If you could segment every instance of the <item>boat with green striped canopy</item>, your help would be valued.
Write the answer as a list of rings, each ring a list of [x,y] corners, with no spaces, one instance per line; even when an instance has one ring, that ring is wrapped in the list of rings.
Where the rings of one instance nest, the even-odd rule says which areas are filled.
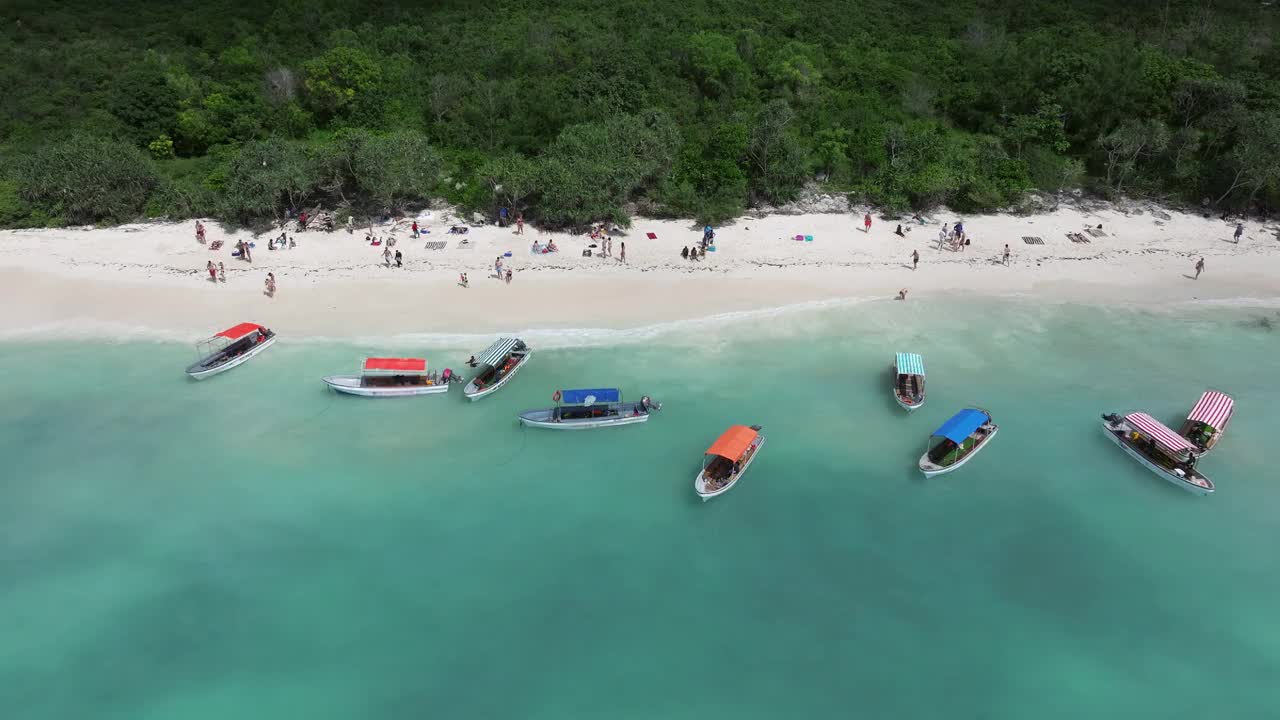
[[[464,388],[464,396],[471,401],[476,401],[493,393],[500,389],[512,379],[518,371],[526,365],[532,354],[532,350],[519,338],[500,338],[485,350],[477,362],[477,373]]]

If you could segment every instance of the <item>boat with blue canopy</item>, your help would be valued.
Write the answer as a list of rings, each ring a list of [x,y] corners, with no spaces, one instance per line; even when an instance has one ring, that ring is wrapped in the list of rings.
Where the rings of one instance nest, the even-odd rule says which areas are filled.
[[[616,388],[559,389],[551,396],[556,405],[551,408],[528,410],[518,415],[519,422],[525,426],[564,430],[580,430],[641,423],[647,421],[653,411],[661,410],[661,404],[644,395],[639,401],[630,402],[624,401],[621,391]]]
[[[998,426],[993,422],[989,412],[979,408],[967,408],[955,414],[931,435],[929,448],[920,458],[919,467],[926,477],[949,473],[965,464],[994,438],[998,431]]]
[[[896,353],[893,367],[894,375],[894,396],[897,403],[909,412],[922,407],[925,401],[925,370],[922,356],[915,353]]]
[[[464,388],[464,396],[473,402],[497,391],[513,378],[518,371],[525,366],[533,351],[519,338],[499,338],[480,357],[473,366],[478,368],[477,373]]]

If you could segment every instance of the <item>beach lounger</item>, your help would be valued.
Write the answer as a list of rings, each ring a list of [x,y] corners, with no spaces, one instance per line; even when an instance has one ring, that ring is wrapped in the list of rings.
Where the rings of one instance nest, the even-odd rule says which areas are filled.
[[[447,242],[441,241],[426,242],[424,248],[428,250],[443,250],[447,246]]]
[[[1042,238],[1034,236],[1022,236],[1023,243],[1030,245],[1044,245],[1044,242]]]
[[[1107,237],[1107,234],[1103,230],[1096,228],[1086,228],[1086,232],[1095,237]]]
[[[1066,233],[1067,237],[1074,243],[1081,244],[1087,244],[1091,241],[1081,233]]]

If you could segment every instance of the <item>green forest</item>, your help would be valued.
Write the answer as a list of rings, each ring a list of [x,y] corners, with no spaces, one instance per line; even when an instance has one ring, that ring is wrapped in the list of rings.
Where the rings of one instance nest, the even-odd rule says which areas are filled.
[[[246,2],[242,0],[9,0],[0,39],[0,226],[46,226],[205,216],[243,225],[264,225],[292,210],[319,207],[359,216],[390,214],[438,198],[484,214],[505,206],[549,226],[580,226],[603,219],[625,222],[629,212],[720,222],[753,205],[786,203],[811,185],[895,212],[944,204],[965,212],[1018,207],[1030,192],[1145,197],[1215,212],[1273,212],[1280,207],[1280,9],[1273,2],[1220,0],[873,0],[837,2],[818,0],[529,0],[409,3],[345,0]]]

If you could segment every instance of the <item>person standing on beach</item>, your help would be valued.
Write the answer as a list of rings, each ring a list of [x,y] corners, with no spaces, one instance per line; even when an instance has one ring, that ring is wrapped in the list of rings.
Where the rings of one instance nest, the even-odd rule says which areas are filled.
[[[397,268],[403,268],[402,261],[402,255],[400,250],[396,250],[394,254],[395,262]]]
[[[505,283],[510,286],[513,276],[513,272],[508,268],[505,272]]]
[[[495,277],[499,279],[503,278],[502,258],[499,256],[495,258],[494,271],[495,269]]]
[[[1244,232],[1244,228],[1243,223],[1238,223],[1235,230],[1234,236],[1234,240],[1236,244],[1238,244]]]
[[[869,213],[864,214],[864,232],[868,234],[872,225],[872,219]]]
[[[206,239],[205,232],[205,228],[201,222],[198,219],[196,222],[196,238],[199,243],[204,244]]]
[[[468,278],[466,273],[460,273],[459,281],[459,285],[465,288],[469,287],[469,283]]]
[[[217,281],[217,271],[214,265],[211,260],[207,262],[207,272],[208,272],[210,281],[216,283]]]
[[[940,252],[947,239],[947,226],[945,223],[940,229],[938,236],[938,243],[937,248]]]
[[[392,255],[391,250],[389,245],[386,245],[382,254],[384,259],[384,264],[386,267],[390,267]]]
[[[919,260],[918,250],[913,250],[912,259],[913,266],[912,267],[913,271],[917,269]]]
[[[1197,279],[1201,274],[1205,268],[1205,260],[1201,256],[1195,265],[1195,277],[1192,279]]]
[[[1007,267],[1010,263],[1011,252],[1007,242],[1004,246],[1003,255],[1003,264]]]
[[[415,220],[412,224],[411,228],[412,236],[417,240],[420,236],[418,223]]]
[[[626,263],[625,241],[621,243],[620,262]]]
[[[524,223],[523,217],[522,213],[518,213],[516,217],[516,235],[523,235]]]
[[[269,298],[273,298],[276,291],[276,282],[274,276],[274,274],[269,272],[264,284],[265,288],[265,293]]]
[[[225,283],[226,281],[224,264],[220,261],[217,266],[218,270],[218,278],[221,283]]]

